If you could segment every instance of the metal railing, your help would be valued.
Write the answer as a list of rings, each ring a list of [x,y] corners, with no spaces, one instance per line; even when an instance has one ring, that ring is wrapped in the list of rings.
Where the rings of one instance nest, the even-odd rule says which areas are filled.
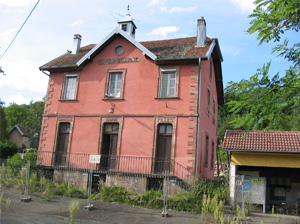
[[[180,164],[176,161],[168,159],[162,158],[145,157],[133,156],[121,156],[105,155],[101,155],[99,164],[91,163],[89,162],[90,154],[84,153],[68,153],[60,152],[42,151],[38,151],[38,163],[44,166],[56,168],[61,169],[78,169],[89,170],[91,165],[94,171],[105,172],[113,172],[135,174],[139,174],[156,176],[163,175],[164,171],[170,171],[170,179],[175,182],[176,181],[183,182],[187,184],[192,184],[195,178],[194,173],[185,167]]]

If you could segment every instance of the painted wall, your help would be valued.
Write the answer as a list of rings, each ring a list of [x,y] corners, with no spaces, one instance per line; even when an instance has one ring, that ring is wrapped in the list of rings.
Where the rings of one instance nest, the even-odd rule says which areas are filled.
[[[122,131],[118,132],[121,136],[120,147],[120,155],[126,155],[152,157],[155,147],[155,117],[164,116],[176,116],[176,133],[174,155],[175,161],[186,167],[195,169],[197,117],[197,108],[198,82],[197,77],[198,73],[197,64],[181,64],[179,70],[179,99],[156,99],[158,88],[158,75],[159,67],[149,59],[145,57],[140,50],[123,38],[118,37],[106,47],[89,63],[79,73],[79,82],[77,94],[77,101],[71,102],[60,101],[63,81],[63,75],[73,73],[55,72],[51,73],[49,83],[45,114],[43,122],[44,132],[41,138],[41,145],[40,150],[49,151],[55,151],[54,143],[57,135],[56,130],[57,118],[63,116],[74,116],[70,149],[71,153],[98,153],[101,136],[100,135],[101,121],[102,117],[123,117]],[[216,132],[217,122],[212,125],[212,103],[213,97],[217,98],[214,75],[212,80],[209,79],[209,70],[210,66],[208,61],[203,61],[202,66],[201,133],[208,133],[217,146]],[[126,68],[124,91],[124,100],[104,100],[106,76],[108,69],[123,69]],[[198,172],[202,172],[204,177],[212,178],[214,171],[210,169],[210,162],[207,169],[203,165],[203,151],[205,147],[205,142],[200,135],[199,164]],[[113,58],[127,58],[129,57],[140,57],[140,62],[98,65],[98,60]],[[211,116],[206,115],[206,92],[208,84],[211,89]],[[114,54],[114,48],[122,44],[125,48],[125,53],[119,57]],[[114,114],[107,113],[111,107],[111,102],[115,105]],[[167,67],[174,67],[179,65],[175,64]],[[216,106],[216,119],[217,117],[217,104]]]
[[[202,71],[201,76],[202,76],[201,85],[201,108],[200,131],[199,135],[200,143],[198,162],[199,161],[198,169],[198,173],[200,173],[202,177],[207,178],[213,178],[215,166],[211,169],[212,154],[212,150],[214,150],[214,158],[216,158],[216,150],[218,142],[217,141],[217,126],[218,108],[217,103],[218,101],[216,84],[215,73],[213,63],[210,67],[210,60],[206,60],[201,62],[201,67]],[[206,135],[209,139],[208,162],[207,166],[205,166],[205,155]],[[210,113],[207,113],[207,101],[208,87],[210,90]],[[215,116],[213,116],[213,102],[214,98],[216,102],[215,111]],[[210,69],[212,69],[212,78],[210,78]],[[214,149],[212,149],[212,142],[214,142]],[[213,117],[215,117],[215,122],[213,122]]]

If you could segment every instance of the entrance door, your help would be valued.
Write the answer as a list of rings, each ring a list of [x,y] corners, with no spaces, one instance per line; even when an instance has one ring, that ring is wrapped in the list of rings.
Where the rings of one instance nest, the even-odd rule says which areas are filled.
[[[70,123],[60,123],[59,128],[58,140],[56,153],[55,156],[55,165],[65,165],[66,161],[68,146],[69,141]]]
[[[170,171],[171,148],[172,144],[172,128],[173,128],[171,124],[160,124],[158,127],[157,144],[156,148],[155,163],[155,173],[161,173],[164,171]]]
[[[101,170],[114,170],[116,166],[116,158],[117,152],[118,136],[119,124],[113,123],[107,123],[105,124],[104,125],[104,129],[102,143],[100,167]]]

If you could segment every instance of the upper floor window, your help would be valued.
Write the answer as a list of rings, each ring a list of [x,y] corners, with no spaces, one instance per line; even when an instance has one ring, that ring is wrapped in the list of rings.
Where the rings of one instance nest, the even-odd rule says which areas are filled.
[[[213,101],[213,105],[212,110],[213,114],[212,119],[213,124],[215,124],[216,116],[216,100],[214,97]]]
[[[210,60],[210,80],[212,80],[212,64],[213,66],[212,60]]]
[[[176,69],[162,69],[160,70],[159,85],[159,95],[157,95],[161,98],[176,97],[178,97],[178,70]]]
[[[61,99],[64,100],[75,100],[76,98],[77,93],[78,79],[78,75],[76,74],[66,74],[64,78],[64,83],[63,88],[62,95]]]
[[[113,70],[108,70],[107,73],[106,88],[105,93],[105,97],[108,98],[123,98],[124,80],[125,73],[126,69],[115,69]]]
[[[207,114],[210,115],[210,98],[211,92],[209,86],[207,89]]]

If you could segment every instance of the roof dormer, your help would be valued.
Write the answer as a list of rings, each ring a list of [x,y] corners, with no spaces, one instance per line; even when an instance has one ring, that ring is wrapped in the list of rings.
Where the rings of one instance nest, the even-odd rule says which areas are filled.
[[[133,21],[133,20],[130,15],[129,9],[129,5],[127,8],[127,12],[126,16],[118,21],[120,29],[121,29],[129,35],[134,38],[135,38],[135,31],[137,27],[136,26]]]

